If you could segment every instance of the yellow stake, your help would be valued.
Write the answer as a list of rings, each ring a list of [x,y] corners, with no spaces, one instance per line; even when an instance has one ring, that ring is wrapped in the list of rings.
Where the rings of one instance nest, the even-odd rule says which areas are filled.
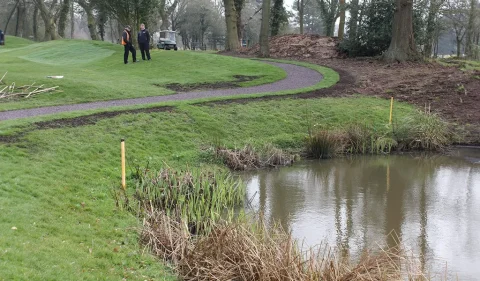
[[[122,187],[125,192],[126,189],[126,185],[125,168],[125,143],[124,139],[121,139],[121,166],[122,180]]]
[[[389,124],[391,125],[392,123],[392,119],[393,107],[393,103],[394,99],[395,98],[391,97],[390,112]]]

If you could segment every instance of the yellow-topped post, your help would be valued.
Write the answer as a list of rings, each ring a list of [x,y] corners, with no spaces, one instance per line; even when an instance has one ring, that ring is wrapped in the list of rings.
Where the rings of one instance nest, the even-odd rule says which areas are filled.
[[[389,124],[391,125],[392,124],[393,108],[393,103],[394,99],[395,98],[391,97],[390,110]]]
[[[125,165],[125,141],[122,137],[121,142],[121,181],[122,187],[124,191],[126,190],[126,186]]]

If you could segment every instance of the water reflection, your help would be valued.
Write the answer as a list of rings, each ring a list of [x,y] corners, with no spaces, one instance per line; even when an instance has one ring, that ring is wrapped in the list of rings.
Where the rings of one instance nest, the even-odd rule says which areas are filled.
[[[248,183],[248,192],[255,210],[261,212],[267,221],[278,222],[290,230],[294,236],[305,241],[308,246],[325,242],[348,250],[352,256],[356,256],[365,248],[372,248],[379,244],[394,244],[393,237],[387,235],[393,230],[400,240],[417,252],[422,254],[422,267],[426,268],[432,266],[432,258],[442,259],[434,264],[444,267],[446,260],[451,274],[458,274],[460,280],[477,280],[480,272],[480,165],[471,159],[480,159],[480,150],[462,149],[452,152],[452,156],[409,156],[363,157],[306,162],[292,167],[271,171],[263,171],[245,176]]]

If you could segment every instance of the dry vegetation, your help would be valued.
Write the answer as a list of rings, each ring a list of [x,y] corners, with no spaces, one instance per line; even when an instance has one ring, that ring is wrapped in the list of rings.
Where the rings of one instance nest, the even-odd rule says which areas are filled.
[[[281,280],[369,281],[378,280],[426,280],[417,267],[417,260],[412,257],[408,257],[400,247],[395,247],[384,250],[380,249],[375,253],[365,252],[356,263],[351,263],[345,258],[341,258],[331,249],[327,247],[312,248],[306,251],[301,251],[296,241],[280,227],[269,228],[262,223],[250,224],[246,222],[216,223],[211,232],[203,236],[191,236],[186,225],[173,219],[162,212],[151,211],[144,221],[143,229],[141,235],[143,243],[156,255],[171,262],[178,273],[184,280],[250,280],[254,281]]]
[[[27,98],[43,93],[53,92],[57,90],[59,86],[49,87],[45,87],[45,85],[35,85],[35,82],[29,85],[17,86],[15,82],[13,82],[9,85],[5,85],[3,81],[7,73],[7,71],[0,80],[0,99],[5,99],[22,97]]]
[[[247,145],[240,149],[230,149],[218,146],[215,149],[215,153],[217,157],[221,158],[226,166],[235,171],[244,170],[261,169],[259,168],[272,167],[285,166],[293,164],[295,157],[281,150],[270,145],[268,145],[263,149],[260,150],[256,149],[251,145]]]
[[[329,37],[312,34],[290,34],[286,35],[282,35],[273,37],[270,40],[270,54],[272,57],[307,58],[334,58],[339,56],[337,48],[338,42],[336,38]],[[259,46],[258,44],[250,48],[243,49],[238,52],[244,55],[257,55],[259,52]]]

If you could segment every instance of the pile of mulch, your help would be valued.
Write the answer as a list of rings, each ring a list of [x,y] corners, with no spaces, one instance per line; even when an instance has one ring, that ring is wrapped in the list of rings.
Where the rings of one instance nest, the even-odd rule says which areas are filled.
[[[284,35],[272,37],[269,42],[270,44],[270,55],[273,57],[283,58],[287,57],[292,58],[335,58],[340,56],[337,50],[338,42],[336,38],[329,37],[312,34],[287,34],[289,35]],[[239,51],[240,54],[245,55],[257,55],[259,52],[259,46],[258,44],[250,48],[244,48]]]

